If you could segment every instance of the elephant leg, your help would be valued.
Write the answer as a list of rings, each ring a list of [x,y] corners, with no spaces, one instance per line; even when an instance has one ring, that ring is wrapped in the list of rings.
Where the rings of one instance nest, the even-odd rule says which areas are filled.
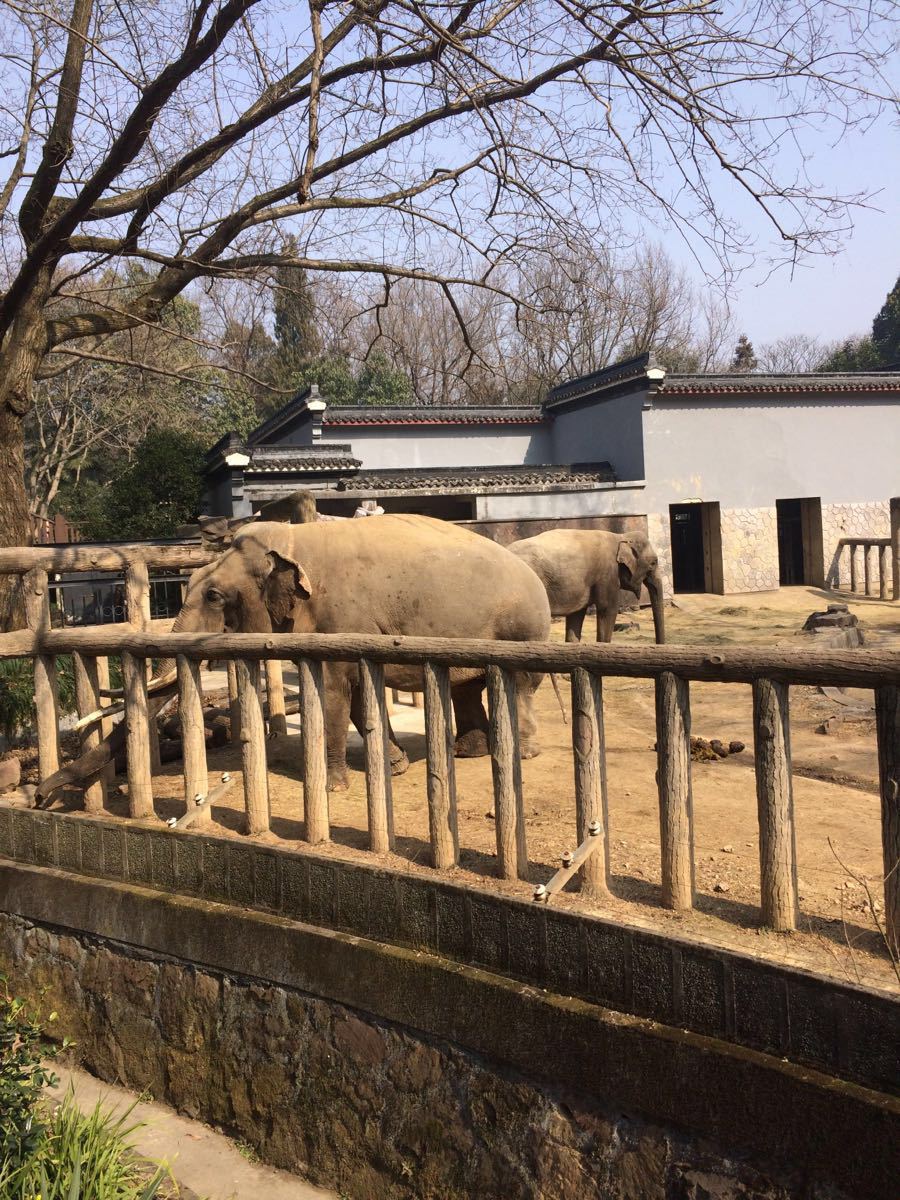
[[[595,594],[594,601],[596,607],[597,629],[597,641],[603,643],[611,643],[615,624],[618,613],[618,590],[611,598],[601,594]]]
[[[581,641],[582,628],[586,613],[587,607],[566,615],[566,627],[565,642],[577,643]]]
[[[388,718],[389,753],[392,777],[405,773],[409,766],[409,760],[405,751],[397,740]],[[351,690],[351,699],[350,718],[360,735],[364,738],[364,728],[360,688],[353,686]]]
[[[544,677],[541,673],[521,672],[517,676],[517,703],[520,757],[525,759],[536,757],[540,752],[540,746],[537,740],[537,722],[534,712],[534,696]]]
[[[489,754],[488,735],[488,719],[481,698],[482,689],[484,685],[481,679],[454,685],[451,692],[456,726],[455,755],[459,757],[479,757]]]
[[[325,717],[327,776],[327,791],[345,791],[349,785],[349,777],[346,760],[347,736],[351,705],[351,685],[345,668],[338,664],[326,663],[324,667],[325,695]]]

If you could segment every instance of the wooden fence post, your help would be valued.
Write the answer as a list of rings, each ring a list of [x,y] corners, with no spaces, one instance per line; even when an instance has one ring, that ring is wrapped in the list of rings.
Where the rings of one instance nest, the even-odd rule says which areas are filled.
[[[878,547],[879,569],[879,598],[882,600],[888,600],[888,581],[887,572],[888,546],[883,544]]]
[[[890,501],[890,528],[892,595],[893,600],[900,600],[900,497],[893,497]]]
[[[260,662],[237,659],[236,664],[237,684],[241,715],[241,746],[246,818],[246,834],[254,835],[269,831],[270,819],[264,717],[259,691],[260,687]]]
[[[487,688],[489,703],[489,738],[495,799],[495,820],[499,874],[506,879],[527,878],[528,867],[518,730],[515,674],[505,669],[492,665],[487,668]]]
[[[799,907],[791,767],[788,686],[775,680],[760,678],[753,683],[753,710],[761,876],[762,923],[778,931],[796,930]]]
[[[850,589],[852,593],[857,593],[857,554],[858,544],[852,541],[849,545],[850,563]]]
[[[895,957],[900,955],[900,688],[896,685],[884,685],[875,689],[875,698],[881,808],[884,875],[885,930],[890,950]]]
[[[873,595],[872,584],[872,574],[871,569],[872,547],[870,543],[864,541],[863,545],[864,567],[864,590],[867,597]]]
[[[148,630],[150,622],[150,593],[149,570],[147,562],[141,559],[136,559],[128,564],[125,573],[125,589],[126,615],[128,623],[140,630]],[[158,771],[161,765],[157,724],[155,718],[148,720],[148,734],[151,774]],[[152,662],[145,659],[145,671],[149,679],[152,675]]]
[[[281,660],[266,660],[265,666],[266,676],[266,693],[269,717],[269,734],[278,736],[286,735],[287,731],[283,677],[283,669]]]
[[[424,683],[427,784],[430,834],[433,867],[443,869],[458,865],[459,858],[458,825],[450,681],[449,668],[426,661],[423,666]]]
[[[232,742],[236,743],[240,741],[241,731],[241,713],[238,690],[236,665],[234,660],[229,659],[226,665],[229,699],[230,735]]]
[[[185,811],[190,813],[198,796],[206,799],[209,789],[200,671],[201,663],[180,655],[176,659],[177,664],[179,697],[179,713],[182,735],[184,774]],[[211,818],[209,806],[204,804],[202,813],[197,815],[195,824],[208,823]]]
[[[363,719],[363,734],[370,842],[370,849],[378,854],[393,851],[395,846],[389,749],[388,720],[386,715],[384,673],[382,664],[361,659],[359,663],[359,682]]]
[[[657,779],[659,798],[661,857],[662,901],[665,907],[675,910],[687,911],[693,909],[695,892],[694,844],[690,747],[690,707],[688,682],[669,672],[662,672],[656,681]]]
[[[305,837],[310,844],[328,841],[330,837],[329,809],[327,787],[327,766],[324,709],[324,680],[322,663],[313,660],[299,659],[297,665],[299,682],[304,799]]]
[[[59,770],[59,715],[57,670],[55,656],[39,654],[33,659],[34,685],[40,775],[43,780]],[[41,569],[32,569],[21,577],[26,621],[29,630],[39,637],[50,630],[49,584],[47,572]]]
[[[77,711],[80,718],[95,712],[100,708],[100,685],[97,659],[76,653],[73,656],[73,665]],[[85,810],[89,812],[103,812],[107,792],[105,774],[101,773],[99,777],[85,787],[83,795]],[[99,745],[103,735],[101,722],[83,730],[80,741],[82,752],[87,752]]]
[[[572,736],[574,765],[577,836],[579,845],[589,837],[592,823],[600,824],[600,833],[593,835],[603,839],[603,845],[585,861],[581,871],[581,891],[584,896],[597,899],[609,896],[610,878],[608,813],[602,686],[602,678],[583,668],[575,668],[571,674]]]
[[[152,786],[153,754],[151,744],[148,692],[147,660],[123,651],[121,660],[125,700],[126,747],[129,809],[131,817],[146,818],[154,815]],[[130,624],[141,630],[145,625],[145,605],[149,611],[149,574],[146,562],[138,559],[128,564],[125,573],[126,615]]]

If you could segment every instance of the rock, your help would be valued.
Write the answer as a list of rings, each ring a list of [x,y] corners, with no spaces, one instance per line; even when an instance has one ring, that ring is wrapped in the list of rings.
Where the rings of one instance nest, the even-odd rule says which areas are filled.
[[[719,893],[727,893],[729,890],[729,886],[726,882],[722,881],[717,881],[714,885],[714,892]]]
[[[809,615],[802,628],[806,631],[821,629],[850,628],[858,625],[858,618],[853,614],[849,612],[846,606],[829,605],[826,612],[814,612]]]
[[[839,714],[834,714],[823,722],[816,726],[816,733],[826,735],[835,735],[840,729],[843,722],[843,717]]]
[[[21,777],[21,763],[17,757],[10,757],[0,761],[0,793],[11,791],[19,787]]]
[[[733,846],[730,844],[726,844],[721,847],[721,851],[724,853],[731,854],[733,853]]]

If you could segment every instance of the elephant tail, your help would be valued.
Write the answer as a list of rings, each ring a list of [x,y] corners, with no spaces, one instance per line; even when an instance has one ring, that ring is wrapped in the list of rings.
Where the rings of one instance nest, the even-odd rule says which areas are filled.
[[[550,673],[550,678],[560,709],[564,724],[568,724],[568,720],[566,710],[561,695],[557,677],[555,673]]]

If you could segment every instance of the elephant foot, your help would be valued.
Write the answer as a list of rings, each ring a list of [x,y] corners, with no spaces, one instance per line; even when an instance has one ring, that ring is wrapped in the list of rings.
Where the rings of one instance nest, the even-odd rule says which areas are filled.
[[[349,774],[346,766],[329,766],[327,774],[327,792],[333,792],[347,791],[349,787]]]
[[[479,757],[487,756],[489,752],[488,738],[484,730],[476,728],[458,736],[455,743],[455,756],[460,758]]]
[[[540,745],[533,741],[522,740],[520,743],[520,758],[524,760],[536,757],[541,753]]]
[[[392,776],[398,776],[403,774],[409,769],[409,759],[406,752],[392,747],[391,752],[390,766]]]

